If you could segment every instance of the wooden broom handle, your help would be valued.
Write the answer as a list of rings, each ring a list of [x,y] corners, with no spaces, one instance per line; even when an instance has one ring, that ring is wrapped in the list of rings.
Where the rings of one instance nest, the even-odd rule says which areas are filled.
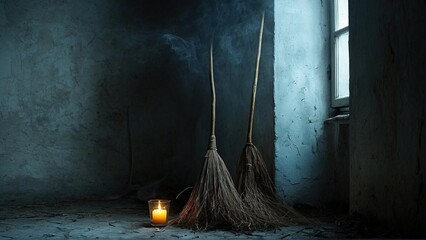
[[[251,106],[250,110],[249,121],[248,133],[247,138],[247,143],[252,145],[253,120],[254,122],[254,111],[256,94],[259,71],[260,59],[261,54],[262,40],[264,25],[264,13],[262,13],[261,26],[260,25],[259,38],[258,50],[257,54],[256,65],[255,73],[252,90]]]
[[[215,128],[216,114],[215,110],[216,104],[216,99],[215,90],[214,77],[213,58],[213,42],[211,42],[210,51],[210,74],[211,92],[212,97],[211,114],[211,136],[214,136],[215,134]]]

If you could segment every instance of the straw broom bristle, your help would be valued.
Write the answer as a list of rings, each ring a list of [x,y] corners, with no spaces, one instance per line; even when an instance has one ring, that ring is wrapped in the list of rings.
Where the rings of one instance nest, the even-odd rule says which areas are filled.
[[[275,194],[274,187],[261,154],[252,142],[252,138],[254,115],[254,111],[259,70],[261,52],[264,21],[264,14],[262,14],[259,36],[259,42],[256,63],[255,73],[252,90],[251,106],[250,110],[248,131],[247,138],[247,143],[243,150],[238,167],[238,190],[242,197],[244,203],[253,213],[258,221],[254,223],[258,230],[265,229],[276,228],[281,226],[285,226],[299,222],[303,222],[304,218],[290,207],[278,201]]]
[[[244,205],[236,189],[224,162],[218,153],[216,149],[210,149],[205,156],[205,162],[197,184],[195,186],[186,205],[177,218],[172,222],[176,225],[189,228],[196,230],[206,230],[218,228],[227,229],[231,229],[235,231],[250,230],[251,226],[251,218],[245,209]],[[211,141],[216,141],[213,135]]]
[[[256,216],[259,221],[256,225],[257,230],[268,229],[272,229],[284,226],[293,225],[299,223],[306,222],[306,219],[289,206],[278,201],[275,194],[274,187],[261,154],[253,144],[247,144],[244,148],[239,162],[238,171],[238,190],[242,198],[244,203]]]
[[[198,180],[194,187],[187,203],[177,218],[172,221],[171,224],[196,230],[206,230],[220,228],[231,229],[235,231],[244,231],[251,230],[252,220],[250,214],[246,209],[238,192],[235,187],[229,172],[224,162],[217,151],[215,133],[215,107],[216,101],[213,72],[213,47],[211,44],[210,53],[210,77],[212,100],[211,130],[209,148],[207,152],[202,170]]]
[[[247,184],[255,182],[258,187],[259,191],[266,195],[273,196],[274,194],[274,188],[261,154],[254,144],[246,144],[241,155],[240,162],[239,160],[238,176],[241,181],[239,183],[238,188],[240,192],[245,192],[244,189],[247,189]]]

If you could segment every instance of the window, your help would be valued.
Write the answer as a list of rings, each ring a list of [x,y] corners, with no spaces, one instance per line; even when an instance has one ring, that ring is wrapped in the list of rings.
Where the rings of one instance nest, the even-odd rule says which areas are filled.
[[[348,0],[333,0],[331,6],[331,38],[332,42],[331,51],[332,74],[331,93],[332,100],[331,101],[332,107],[349,107],[349,27]]]

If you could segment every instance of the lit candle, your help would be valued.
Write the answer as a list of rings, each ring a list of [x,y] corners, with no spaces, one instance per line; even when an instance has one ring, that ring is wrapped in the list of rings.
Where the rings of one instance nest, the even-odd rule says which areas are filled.
[[[163,209],[162,208],[159,200],[158,204],[158,208],[153,210],[152,213],[152,224],[167,224],[167,210]]]

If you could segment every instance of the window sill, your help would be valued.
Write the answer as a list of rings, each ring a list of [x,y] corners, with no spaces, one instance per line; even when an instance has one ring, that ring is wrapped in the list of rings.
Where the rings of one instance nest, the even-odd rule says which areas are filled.
[[[333,117],[329,118],[324,121],[324,123],[329,124],[331,123],[336,124],[349,124],[350,116],[350,114],[348,113],[344,114],[340,114]]]

